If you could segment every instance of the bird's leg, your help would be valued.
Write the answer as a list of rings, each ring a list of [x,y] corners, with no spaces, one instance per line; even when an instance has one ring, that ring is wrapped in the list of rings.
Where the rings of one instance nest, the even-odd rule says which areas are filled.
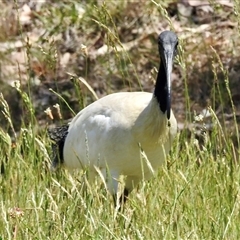
[[[128,197],[129,193],[129,191],[125,188],[124,187],[124,191],[119,200],[120,200],[120,204],[123,204],[121,205],[125,204],[126,201]]]
[[[111,170],[106,169],[108,168],[104,168],[100,170],[100,176],[104,182],[105,185],[107,189],[111,194],[112,195],[115,207],[115,208],[118,207],[120,202],[118,198],[119,182],[119,178],[120,176],[117,171]]]
[[[124,190],[121,196],[120,197],[120,198],[117,197],[117,193],[113,194],[112,197],[113,195],[114,205],[116,209],[118,206],[118,210],[121,211],[123,210],[124,205],[128,198],[129,193],[128,189],[124,188]]]

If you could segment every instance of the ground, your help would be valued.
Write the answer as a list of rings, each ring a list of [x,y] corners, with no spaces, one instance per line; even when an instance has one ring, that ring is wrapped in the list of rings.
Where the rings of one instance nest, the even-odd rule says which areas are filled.
[[[142,90],[153,92],[159,60],[157,48],[157,34],[166,29],[171,29],[175,31],[180,39],[179,55],[172,74],[173,98],[173,108],[178,120],[180,129],[186,124],[192,124],[194,114],[206,114],[210,105],[219,117],[230,123],[233,118],[231,100],[235,106],[237,118],[240,116],[240,94],[238,89],[239,79],[239,57],[238,8],[230,1],[215,1],[211,4],[193,1],[165,1],[161,5],[154,1],[119,1],[115,3],[111,1],[69,2],[41,1],[1,2],[1,20],[0,25],[1,79],[1,91],[9,106],[15,130],[19,131],[22,122],[30,122],[28,113],[20,95],[13,86],[16,80],[20,80],[22,91],[27,91],[32,103],[35,117],[42,127],[53,124],[58,126],[59,120],[56,108],[52,107],[56,103],[60,104],[62,116],[65,121],[71,119],[74,115],[59,97],[48,89],[50,88],[59,93],[68,103],[75,113],[95,99],[89,89],[77,77],[84,78],[99,98],[112,92]],[[44,112],[49,106],[52,110],[54,120],[49,119]],[[1,127],[6,129],[7,122],[1,114]],[[227,89],[228,85],[231,92],[231,99]],[[72,78],[68,73],[76,75]]]

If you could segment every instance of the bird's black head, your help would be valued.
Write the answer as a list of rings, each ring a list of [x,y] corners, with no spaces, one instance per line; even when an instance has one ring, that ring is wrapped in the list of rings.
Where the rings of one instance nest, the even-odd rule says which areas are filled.
[[[159,35],[158,40],[158,42],[160,54],[162,54],[164,50],[170,49],[169,50],[175,51],[178,43],[178,39],[176,34],[174,32],[170,31],[164,31]]]
[[[176,55],[177,51],[178,39],[175,33],[171,31],[164,31],[159,35],[158,40],[158,45],[161,62],[157,82],[159,84],[158,89],[155,90],[155,95],[160,95],[156,97],[159,98],[160,107],[163,112],[167,112],[167,118],[170,119],[171,103],[171,75],[174,56]]]

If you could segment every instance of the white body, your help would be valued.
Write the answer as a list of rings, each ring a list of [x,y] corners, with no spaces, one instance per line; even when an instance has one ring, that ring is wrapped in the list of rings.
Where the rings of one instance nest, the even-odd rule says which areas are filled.
[[[170,120],[170,128],[168,122],[166,115],[161,112],[158,102],[151,93],[141,92],[126,92],[112,94],[102,98],[88,106],[78,113],[73,119],[69,127],[69,132],[66,138],[64,148],[64,166],[69,169],[86,168],[90,171],[90,176],[98,175],[96,171],[96,167],[101,171],[104,176],[110,192],[113,194],[117,192],[118,179],[121,174],[126,176],[125,187],[130,191],[142,179],[144,174],[144,179],[148,179],[153,175],[147,163],[141,158],[140,147],[144,151],[151,166],[155,170],[163,164],[172,144],[172,141],[177,132],[177,122],[172,112]],[[108,170],[112,176],[111,181],[107,180]]]

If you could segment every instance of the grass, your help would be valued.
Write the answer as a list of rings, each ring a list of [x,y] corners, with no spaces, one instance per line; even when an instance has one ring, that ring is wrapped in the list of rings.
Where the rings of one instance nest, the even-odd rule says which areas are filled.
[[[40,139],[36,137],[34,143],[31,130],[23,129],[18,143],[11,152],[4,174],[1,179],[1,235],[3,239],[13,239],[13,232],[17,231],[17,239],[136,239],[237,239],[240,233],[239,224],[239,182],[240,172],[238,164],[233,163],[231,147],[229,150],[218,144],[221,140],[217,136],[215,145],[211,140],[207,133],[205,137],[205,145],[202,150],[194,138],[190,141],[180,134],[178,144],[175,145],[171,155],[171,164],[169,168],[163,167],[155,178],[148,182],[144,182],[132,193],[123,213],[116,214],[111,197],[98,181],[95,186],[90,186],[85,193],[83,189],[81,178],[77,173],[72,176],[67,172],[51,173],[48,169],[48,158],[44,144],[49,141],[44,137]],[[8,143],[1,141],[1,149],[9,149]],[[11,216],[11,214],[16,215],[19,210],[24,216]],[[1,152],[1,159],[5,158],[5,151]],[[215,153],[212,148],[217,148]]]
[[[47,82],[53,90],[49,91],[54,97],[54,103],[59,102],[64,119],[69,111],[72,115],[95,98],[92,93],[101,96],[112,91],[139,89],[139,82],[144,90],[148,90],[151,83],[143,81],[152,74],[150,70],[157,65],[157,55],[152,55],[156,49],[151,47],[152,35],[148,35],[149,42],[139,42],[139,49],[119,52],[115,50],[140,35],[133,32],[134,37],[128,32],[142,26],[150,21],[153,27],[156,15],[167,23],[174,21],[165,10],[168,0],[161,6],[153,0],[142,7],[138,5],[132,5],[124,1],[114,7],[107,2],[102,5],[93,1],[82,6],[86,10],[82,19],[78,18],[77,2],[72,0],[70,4],[64,2],[57,8],[54,4],[43,7],[43,11],[34,19],[36,26],[46,29],[44,41],[25,45],[27,68],[25,73],[18,71],[15,78],[21,80],[14,88],[18,94],[25,117],[22,118],[20,126],[16,127],[16,123],[19,119],[11,108],[11,102],[5,99],[6,91],[0,97],[1,108],[6,124],[0,131],[0,161],[1,165],[0,186],[0,239],[138,239],[238,239],[240,235],[240,222],[239,213],[240,209],[239,126],[231,85],[229,79],[230,73],[226,70],[219,53],[205,44],[199,53],[200,55],[208,48],[212,63],[209,67],[215,83],[209,88],[208,117],[202,116],[197,109],[192,108],[194,101],[189,83],[192,79],[189,71],[193,73],[192,77],[197,76],[193,64],[189,59],[195,46],[189,45],[186,38],[182,40],[179,51],[178,66],[175,70],[183,80],[181,89],[185,106],[183,113],[185,128],[179,132],[166,165],[158,171],[157,175],[148,182],[144,181],[131,194],[123,212],[119,213],[114,209],[112,198],[98,179],[94,185],[88,185],[84,174],[78,172],[71,174],[64,170],[57,172],[50,172],[50,141],[46,133],[46,125],[62,121],[57,119],[53,109],[54,120],[48,120],[36,104],[34,83],[37,75],[41,81],[41,88]],[[98,56],[94,60],[89,59],[86,53],[75,53],[70,57],[80,59],[78,64],[69,62],[67,70],[59,67],[61,53],[56,42],[48,39],[74,25],[87,36],[80,38],[88,47],[95,42],[87,37],[103,31],[106,36],[98,39],[110,46],[105,54]],[[60,80],[67,76],[66,72],[75,73],[86,80],[88,85],[82,84],[74,77],[70,93],[62,89]],[[19,33],[14,27],[12,34],[10,29],[0,37],[1,41],[7,41]],[[41,77],[32,64],[34,58],[44,68]],[[233,116],[230,123],[225,117],[226,105]],[[126,13],[126,23],[132,22],[133,28],[127,28],[122,19]],[[149,68],[142,55],[153,65]],[[24,37],[25,32],[22,28],[19,36]],[[91,73],[90,69],[94,69],[98,79]],[[127,14],[128,10],[134,12],[133,16]],[[153,13],[149,21],[149,11]],[[219,103],[221,112],[217,114]],[[177,103],[172,107],[177,110]],[[199,61],[198,56],[193,62]],[[96,87],[95,82],[101,83]],[[123,36],[130,39],[125,40]],[[41,47],[36,45],[41,43]],[[122,34],[117,33],[121,30]]]

